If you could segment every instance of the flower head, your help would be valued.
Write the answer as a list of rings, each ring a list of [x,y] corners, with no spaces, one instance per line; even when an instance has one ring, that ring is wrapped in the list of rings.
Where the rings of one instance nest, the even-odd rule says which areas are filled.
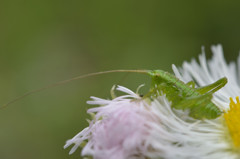
[[[239,95],[240,91],[240,87],[237,66],[240,66],[240,57],[237,64],[233,63],[227,64],[224,59],[221,45],[212,46],[213,58],[207,62],[204,52],[199,56],[200,65],[194,59],[190,63],[184,62],[183,68],[176,68],[173,64],[173,70],[176,76],[184,82],[195,81],[199,87],[208,85],[226,76],[229,82],[224,88],[213,94],[212,102],[223,112],[222,115],[214,119],[204,120],[195,119],[190,116],[188,110],[182,109],[176,109],[172,106],[172,102],[167,100],[166,96],[159,93],[152,98],[149,96],[141,97],[137,94],[124,87],[120,86],[116,89],[127,94],[111,100],[106,100],[94,97],[87,104],[99,105],[99,107],[89,109],[87,113],[94,114],[94,119],[90,121],[90,125],[66,143],[65,148],[73,144],[75,144],[69,153],[73,153],[78,147],[83,147],[82,152],[82,156],[91,156],[95,159],[156,159],[160,158],[169,159],[216,159],[220,158],[233,159],[240,159],[240,103],[238,96],[235,102],[231,97],[235,97]],[[83,145],[84,141],[87,144]]]

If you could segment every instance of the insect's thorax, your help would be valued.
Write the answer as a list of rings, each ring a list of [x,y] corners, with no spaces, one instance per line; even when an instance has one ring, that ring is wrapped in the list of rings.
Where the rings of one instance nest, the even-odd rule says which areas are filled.
[[[153,71],[152,76],[154,82],[155,80],[155,84],[160,85],[161,85],[166,89],[171,89],[175,88],[175,92],[176,90],[178,94],[179,95],[183,97],[187,97],[200,95],[195,89],[195,88],[190,87],[190,86],[183,82],[173,75],[167,72],[160,70],[155,70],[157,71]],[[172,91],[173,93],[173,90]]]

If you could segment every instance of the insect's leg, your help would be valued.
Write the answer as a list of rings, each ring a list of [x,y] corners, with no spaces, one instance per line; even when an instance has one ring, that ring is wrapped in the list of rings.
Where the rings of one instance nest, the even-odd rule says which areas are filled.
[[[143,98],[151,97],[156,98],[160,95],[160,96],[165,94],[169,101],[173,101],[175,98],[179,96],[179,91],[175,86],[174,88],[171,84],[164,82],[163,82],[153,85],[152,83],[152,88],[150,90],[147,94],[145,94]]]
[[[192,88],[195,88],[195,82],[194,81],[190,81],[187,83],[185,84]]]
[[[117,97],[115,93],[116,87],[118,86],[114,85],[113,86],[110,91],[110,92],[112,99],[116,98]]]
[[[227,81],[227,79],[228,78],[224,77],[215,82],[209,85],[202,87],[196,88],[196,91],[200,93],[201,94],[209,93],[211,94],[217,91],[226,85]]]
[[[153,84],[152,82],[152,86],[150,87],[152,87],[148,93],[144,95],[144,97],[142,98],[154,97],[152,96],[157,97],[158,95],[162,95],[162,93],[163,91],[161,90],[165,90],[165,84],[164,83],[158,84]]]

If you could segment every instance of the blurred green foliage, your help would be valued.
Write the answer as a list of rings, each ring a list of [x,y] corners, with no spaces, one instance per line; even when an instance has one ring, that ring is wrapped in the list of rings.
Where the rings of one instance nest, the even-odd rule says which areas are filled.
[[[207,56],[211,57],[210,45],[222,43],[227,60],[236,60],[240,48],[239,41],[240,36],[239,1],[219,1],[215,0],[205,1],[164,1],[160,0],[142,1],[112,1],[108,0],[98,1],[89,0],[67,1],[48,0],[34,1],[1,0],[0,6],[0,103],[4,103],[25,92],[61,80],[70,78],[77,75],[106,70],[119,69],[159,69],[171,71],[171,63],[181,66],[182,62],[198,56],[201,51],[201,46],[205,46]],[[80,158],[80,150],[70,156],[68,155],[69,149],[65,150],[62,148],[66,141],[88,125],[85,119],[89,116],[85,112],[89,107],[84,103],[92,95],[104,98],[109,98],[109,91],[113,84],[119,83],[134,90],[142,83],[150,84],[148,78],[142,75],[116,73],[94,77],[77,81],[33,95],[21,100],[5,109],[0,111],[0,159],[30,158],[39,159],[65,159]]]

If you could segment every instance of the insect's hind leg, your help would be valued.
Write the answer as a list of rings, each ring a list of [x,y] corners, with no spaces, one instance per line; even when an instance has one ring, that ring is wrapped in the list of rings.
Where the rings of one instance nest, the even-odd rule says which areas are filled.
[[[190,81],[185,84],[192,88],[195,88],[195,82],[194,81]]]
[[[196,91],[200,93],[201,94],[205,94],[207,93],[212,94],[220,89],[225,86],[227,82],[227,78],[225,77],[222,78],[211,84],[203,87],[196,88]]]

